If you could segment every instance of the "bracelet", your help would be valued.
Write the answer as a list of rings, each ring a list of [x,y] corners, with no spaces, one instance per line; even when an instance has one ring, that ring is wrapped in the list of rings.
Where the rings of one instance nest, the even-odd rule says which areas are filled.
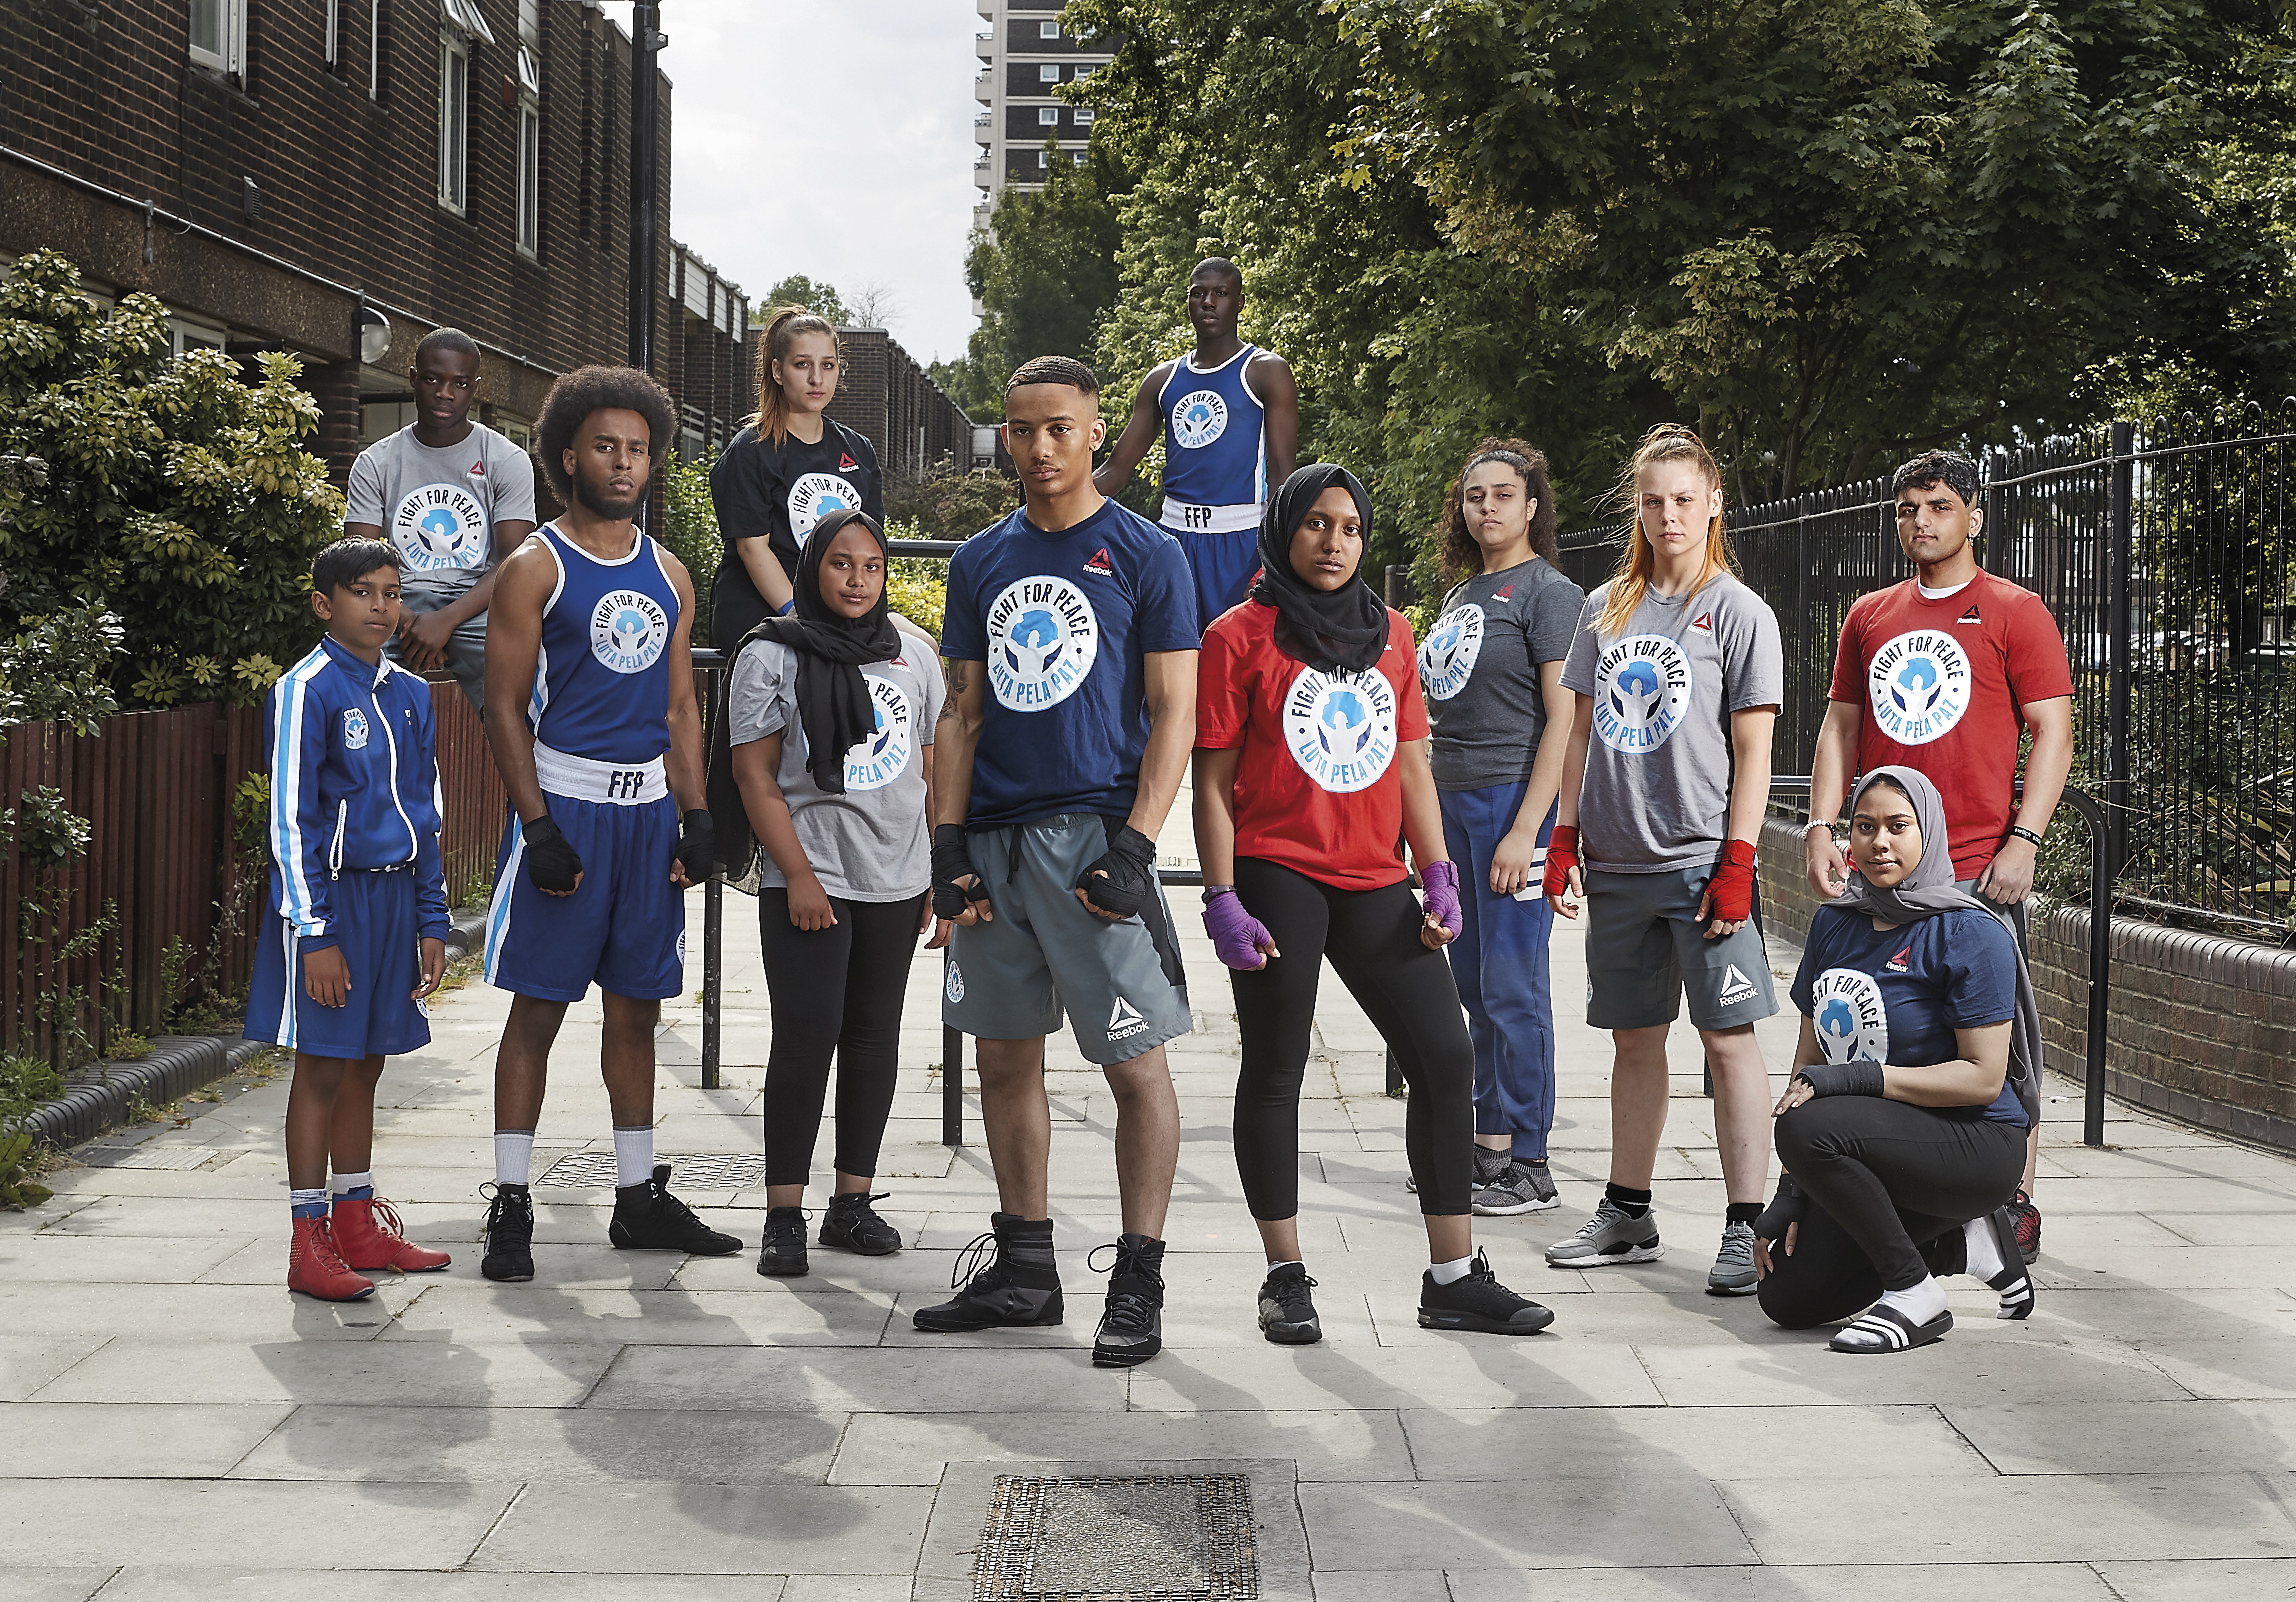
[[[2042,835],[2018,825],[2013,825],[2008,831],[2009,836],[2027,841],[2038,849],[2044,843]]]
[[[1806,840],[1811,830],[1822,828],[1831,834],[1834,825],[1830,821],[1820,820],[1813,820],[1805,824],[1804,836]]]
[[[1232,885],[1208,885],[1202,887],[1201,899],[1207,906],[1219,895],[1236,893],[1235,887]]]

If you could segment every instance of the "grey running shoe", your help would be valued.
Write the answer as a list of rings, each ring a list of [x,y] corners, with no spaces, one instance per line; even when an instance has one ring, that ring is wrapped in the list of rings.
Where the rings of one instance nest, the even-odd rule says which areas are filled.
[[[1758,1290],[1759,1278],[1754,1259],[1755,1236],[1750,1224],[1741,1222],[1726,1225],[1718,1258],[1710,1272],[1706,1292],[1712,1295],[1742,1295],[1754,1294]]]
[[[1617,1264],[1646,1263],[1664,1256],[1664,1247],[1659,1237],[1654,1208],[1641,1218],[1632,1218],[1605,1194],[1593,1218],[1574,1235],[1546,1248],[1546,1255],[1551,1266],[1580,1269]]]
[[[1480,1185],[1472,1200],[1474,1214],[1505,1216],[1550,1209],[1559,1205],[1559,1197],[1547,1166],[1510,1160],[1505,1171],[1488,1182]]]

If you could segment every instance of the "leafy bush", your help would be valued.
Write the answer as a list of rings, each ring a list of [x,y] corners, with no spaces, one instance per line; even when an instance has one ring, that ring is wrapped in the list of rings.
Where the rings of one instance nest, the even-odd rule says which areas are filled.
[[[0,723],[57,720],[86,737],[95,732],[98,721],[120,708],[107,678],[123,650],[125,631],[119,617],[98,602],[86,602],[45,616],[27,617],[13,640],[0,644]]]
[[[1006,516],[1020,502],[1014,480],[993,469],[980,470],[887,486],[887,520],[912,526],[901,537],[964,540]]]
[[[691,637],[697,646],[707,646],[711,639],[711,589],[725,551],[709,486],[709,469],[707,463],[687,463],[672,453],[665,458],[659,501],[660,527],[657,537],[687,568],[694,587],[696,606]]]
[[[40,1102],[62,1093],[62,1076],[46,1062],[29,1057],[0,1058],[0,1205],[19,1207],[40,1205],[53,1194],[47,1188],[33,1182],[28,1172],[37,1155],[37,1141],[24,1122]]]

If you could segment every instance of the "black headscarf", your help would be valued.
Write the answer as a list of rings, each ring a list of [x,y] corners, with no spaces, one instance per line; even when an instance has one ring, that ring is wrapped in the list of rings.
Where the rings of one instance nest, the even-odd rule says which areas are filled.
[[[1251,587],[1250,599],[1276,609],[1274,641],[1282,653],[1325,673],[1366,671],[1380,660],[1389,640],[1390,623],[1385,604],[1363,579],[1360,565],[1349,583],[1332,592],[1317,591],[1300,577],[1292,564],[1292,539],[1321,494],[1335,486],[1346,487],[1357,504],[1366,551],[1372,533],[1372,507],[1365,486],[1345,469],[1331,463],[1314,463],[1298,468],[1277,490],[1265,508],[1258,538],[1261,571]]]
[[[744,637],[734,654],[760,640],[778,642],[797,654],[794,697],[808,749],[808,770],[824,793],[844,793],[846,753],[875,731],[875,715],[860,665],[888,660],[900,653],[900,639],[883,593],[870,611],[855,619],[834,613],[821,593],[821,562],[836,535],[849,523],[859,523],[875,541],[881,553],[890,559],[881,528],[865,512],[845,509],[830,512],[818,522],[802,545],[793,581],[795,609],[788,616],[767,617]]]

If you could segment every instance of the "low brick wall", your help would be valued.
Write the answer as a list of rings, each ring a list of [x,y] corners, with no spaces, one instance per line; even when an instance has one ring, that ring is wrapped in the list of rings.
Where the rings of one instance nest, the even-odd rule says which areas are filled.
[[[2296,952],[2117,916],[2113,921],[2106,1089],[2113,1096],[2195,1125],[2285,1149],[2296,1149]],[[2033,925],[2030,962],[2040,1008],[2046,1067],[2079,1083],[2086,1074],[2089,913],[2087,907],[2059,907]],[[1801,837],[1795,824],[1772,820],[1766,826],[1762,849],[1763,913],[1767,932],[1800,944],[1818,902],[1804,878]]]

